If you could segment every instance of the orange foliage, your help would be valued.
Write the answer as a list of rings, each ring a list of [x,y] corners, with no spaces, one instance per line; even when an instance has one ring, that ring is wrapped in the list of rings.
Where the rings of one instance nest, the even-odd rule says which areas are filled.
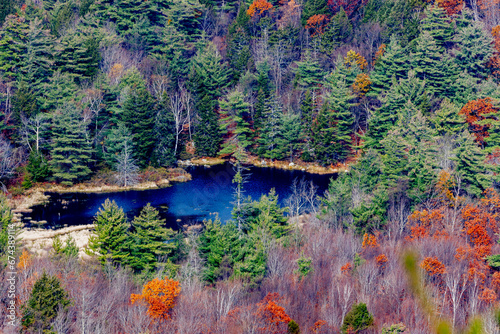
[[[258,15],[262,15],[264,12],[269,10],[273,7],[271,3],[270,3],[265,0],[254,0],[254,2],[252,3],[247,11],[247,14],[253,18],[258,11]]]
[[[148,315],[154,319],[165,320],[170,318],[170,310],[175,306],[176,298],[180,293],[181,289],[178,281],[173,280],[166,278],[163,280],[156,278],[145,284],[142,292],[140,295],[136,294],[131,294],[131,303],[133,304],[137,302],[145,303],[148,307]]]
[[[500,272],[494,272],[492,276],[492,282],[491,280],[492,286],[496,289],[494,290],[500,291]]]
[[[438,257],[426,257],[421,263],[420,265],[423,269],[427,271],[427,273],[431,276],[443,274],[447,271],[446,270],[445,266],[436,258]]]
[[[494,290],[486,288],[485,288],[479,297],[479,299],[487,304],[491,304],[492,303],[496,300],[497,296]]]
[[[378,49],[374,56],[373,60],[375,64],[381,57],[382,57],[385,52],[386,44],[381,44]]]
[[[481,145],[485,144],[484,143],[484,139],[489,136],[488,129],[489,131],[489,125],[487,124],[482,125],[477,123],[487,118],[484,116],[492,113],[496,113],[498,110],[493,106],[491,98],[485,98],[481,99],[470,101],[463,107],[459,113],[460,114],[465,116],[465,120],[469,126],[469,130],[476,138],[476,142]]]
[[[376,261],[379,266],[384,269],[385,267],[385,265],[388,261],[388,259],[386,255],[385,254],[381,254],[375,258]]]
[[[346,57],[344,57],[344,64],[349,68],[354,66],[355,65],[359,66],[361,70],[365,69],[368,65],[368,64],[365,58],[358,53],[352,50],[350,50],[349,52],[348,50]]]
[[[257,315],[261,317],[265,320],[266,327],[260,329],[264,333],[271,333],[275,334],[284,333],[282,324],[288,324],[292,320],[286,313],[284,307],[277,305],[281,298],[278,293],[269,293],[258,305]]]
[[[437,0],[437,2],[438,6],[442,8],[446,11],[449,16],[457,14],[463,9],[463,4],[464,6],[463,0]]]
[[[413,224],[410,228],[410,235],[406,239],[409,241],[418,240],[430,236],[432,233],[443,234],[438,231],[444,227],[443,219],[444,221],[444,215],[441,208],[429,211],[425,209],[421,211],[415,210],[409,217],[409,224]]]
[[[448,203],[451,207],[455,202],[457,198],[453,194],[452,190],[456,185],[450,173],[446,170],[442,170],[439,174],[438,181],[436,185],[436,189],[440,198],[443,203]]]
[[[306,29],[310,29],[314,32],[312,32],[312,36],[316,35],[317,34],[322,35],[324,32],[329,20],[328,16],[324,14],[318,14],[311,16],[307,21],[307,23],[305,27]]]
[[[492,35],[494,38],[494,45],[497,52],[500,52],[500,25],[498,25],[492,28]]]
[[[23,271],[29,267],[30,267],[33,261],[29,252],[24,249],[23,250],[21,256],[19,257],[19,261],[16,267],[22,271]]]
[[[373,235],[365,233],[363,237],[363,241],[362,246],[363,248],[370,247],[378,247],[379,245],[377,241],[377,239],[375,235]]]
[[[341,272],[346,275],[349,275],[352,270],[352,266],[350,262],[348,262],[343,266],[341,268]]]
[[[359,97],[361,97],[365,95],[369,90],[372,83],[368,75],[364,73],[359,73],[361,74],[358,74],[352,86],[352,89],[354,93],[355,94]]]
[[[327,322],[323,320],[319,320],[317,321],[316,321],[311,329],[312,332],[314,333],[318,333],[321,329],[323,326],[327,324]]]

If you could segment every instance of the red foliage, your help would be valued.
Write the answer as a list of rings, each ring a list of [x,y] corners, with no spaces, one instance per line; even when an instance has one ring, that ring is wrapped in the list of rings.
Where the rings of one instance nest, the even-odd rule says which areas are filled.
[[[352,266],[350,262],[348,262],[343,266],[341,268],[341,272],[345,275],[349,275],[352,270]]]
[[[463,107],[459,113],[460,114],[465,116],[465,120],[469,126],[469,130],[476,138],[476,142],[481,145],[485,144],[483,139],[489,136],[488,129],[489,131],[489,124],[482,125],[477,123],[487,118],[485,116],[489,114],[498,112],[498,110],[493,106],[491,98],[485,98],[481,99],[470,101]]]
[[[361,7],[367,4],[368,0],[328,0],[328,5],[333,13],[337,13],[342,7],[346,13],[349,17]]]
[[[319,320],[315,322],[313,327],[311,329],[312,332],[315,333],[319,333],[323,326],[327,324],[327,322],[323,320]]]
[[[434,234],[438,234],[444,227],[444,215],[441,208],[430,210],[424,210],[420,211],[416,210],[409,216],[410,232],[411,230],[410,236],[406,237],[406,240],[411,241],[418,240],[429,236]]]
[[[460,13],[463,8],[464,2],[463,4],[463,0],[437,0],[437,2],[438,6],[442,8],[446,11],[449,16],[454,15]]]
[[[292,320],[286,313],[284,307],[280,306],[277,304],[282,299],[278,293],[269,293],[258,305],[257,316],[262,317],[266,325],[266,326],[260,329],[262,333],[266,333],[279,334],[287,332],[286,325]]]
[[[493,287],[496,291],[500,291],[500,272],[495,272],[494,274],[493,272],[491,283]]]
[[[328,16],[323,14],[318,14],[310,17],[307,21],[305,28],[311,30],[312,32],[311,36],[318,35],[316,34],[322,35],[324,32],[329,20]]]
[[[496,301],[497,296],[494,290],[486,288],[485,288],[479,297],[479,299],[487,304],[490,304]]]
[[[464,220],[464,230],[475,250],[481,258],[491,254],[492,240],[491,236],[498,232],[497,229],[495,217],[483,207],[468,205],[462,210],[462,216]]]

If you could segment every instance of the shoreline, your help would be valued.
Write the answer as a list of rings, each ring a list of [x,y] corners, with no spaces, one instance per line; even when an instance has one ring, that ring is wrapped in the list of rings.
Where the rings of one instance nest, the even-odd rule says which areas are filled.
[[[249,156],[249,159],[245,162],[253,166],[263,168],[275,168],[285,170],[298,170],[313,174],[321,175],[330,174],[336,174],[349,171],[349,164],[340,164],[336,166],[331,166],[325,167],[318,164],[299,161],[297,162],[291,162],[276,160],[271,161],[270,159],[259,158],[255,156]],[[230,159],[225,159],[218,157],[203,157],[205,158],[200,158],[185,160],[184,161],[180,160],[178,162],[179,166],[187,167],[192,166],[202,166],[209,167],[227,162]]]

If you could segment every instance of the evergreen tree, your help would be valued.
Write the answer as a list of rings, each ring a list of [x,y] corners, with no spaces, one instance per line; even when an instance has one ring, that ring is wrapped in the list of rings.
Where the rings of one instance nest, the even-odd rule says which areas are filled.
[[[105,149],[104,159],[110,167],[114,168],[117,162],[117,158],[119,154],[123,151],[126,145],[129,149],[133,149],[132,135],[129,129],[125,125],[124,123],[119,123],[117,128],[112,129],[104,141]]]
[[[151,160],[155,146],[155,140],[156,138],[154,130],[155,120],[155,103],[153,98],[144,86],[139,85],[130,88],[129,94],[123,106],[123,110],[121,115],[121,119],[125,126],[131,130],[135,152],[135,156],[138,161],[139,166],[146,167]]]
[[[465,122],[463,118],[459,114],[460,109],[452,102],[448,99],[445,98],[441,103],[440,107],[432,118],[431,120],[435,128],[437,135],[442,136],[455,136],[460,133],[461,133],[464,128]]]
[[[365,303],[360,303],[352,306],[351,310],[348,312],[343,320],[342,329],[341,327],[342,333],[360,332],[373,326],[374,322],[373,316],[369,313]]]
[[[198,155],[215,156],[219,150],[221,135],[218,123],[218,115],[219,107],[218,100],[222,93],[222,90],[229,84],[228,75],[228,70],[217,51],[214,45],[210,44],[202,51],[200,51],[194,61],[194,71],[191,78],[196,94],[196,108],[198,112],[199,119],[194,140]]]
[[[314,107],[312,95],[310,90],[307,90],[301,102],[301,118],[300,122],[301,128],[301,140],[303,141],[302,154],[302,159],[305,161],[313,161],[314,155],[312,140],[313,136],[312,127],[313,121],[315,117],[314,112]]]
[[[30,177],[33,182],[40,182],[45,180],[49,177],[50,173],[49,166],[44,156],[39,152],[33,150],[30,154],[28,159],[28,163],[26,167],[27,172],[30,174]]]
[[[411,65],[418,78],[426,81],[426,90],[440,96],[453,96],[453,92],[450,91],[456,75],[456,69],[451,59],[445,49],[437,44],[435,39],[427,32],[425,32],[417,39],[416,52],[412,56],[412,60]]]
[[[8,203],[7,197],[3,194],[0,194],[0,257],[2,269],[3,269],[7,262],[9,255],[15,257],[16,253],[15,249],[18,243],[17,239],[18,233],[15,227],[11,225],[13,216],[11,209]],[[14,236],[14,243],[12,243],[12,238],[9,245],[9,235]]]
[[[95,217],[95,230],[94,235],[90,237],[88,248],[91,254],[96,255],[103,265],[108,261],[112,263],[123,264],[129,261],[130,254],[127,251],[125,244],[129,227],[125,214],[122,208],[118,206],[114,200],[106,199],[97,213]]]
[[[333,75],[327,78],[328,88],[330,89],[330,93],[326,98],[329,104],[329,107],[333,110],[332,119],[334,127],[334,139],[333,147],[335,151],[335,161],[345,161],[345,160],[351,152],[352,144],[352,140],[351,136],[353,129],[354,118],[350,109],[355,104],[352,103],[353,97],[350,88],[346,82],[346,77],[339,73],[340,74],[333,73]]]
[[[391,40],[387,47],[385,47],[381,56],[376,60],[374,68],[370,75],[370,80],[372,81],[371,90],[368,95],[376,96],[377,95],[384,91],[388,91],[392,85],[392,78],[394,77],[397,83],[401,79],[406,78],[409,68],[409,61],[406,49],[402,48],[399,42],[395,38],[391,38]]]
[[[250,17],[247,13],[247,7],[242,3],[235,21],[229,26],[227,37],[227,55],[230,67],[233,72],[233,82],[237,82],[246,69],[251,56],[250,49],[250,30],[249,32]]]
[[[323,165],[331,164],[337,162],[335,142],[336,138],[333,117],[334,119],[333,112],[330,108],[329,104],[325,102],[312,125],[313,141],[313,147],[316,159],[318,161]]]
[[[20,18],[10,14],[5,20],[2,27],[0,30],[0,74],[2,77],[13,78],[17,77],[22,57],[26,50],[26,32],[28,29],[28,25],[23,17]]]
[[[41,110],[48,111],[53,111],[72,101],[78,100],[77,94],[80,88],[75,83],[73,78],[67,73],[62,74],[59,70],[52,75],[47,82],[43,83],[40,87],[43,87],[43,92],[40,93],[38,98]]]
[[[349,41],[353,34],[353,26],[342,6],[339,11],[333,16],[326,27],[325,32],[321,36],[321,49],[325,51],[329,54],[336,48],[341,45]]]
[[[300,116],[289,113],[287,114],[282,114],[280,122],[281,126],[280,131],[281,135],[278,142],[278,148],[281,150],[280,155],[284,157],[288,156],[292,164],[295,153],[299,147],[299,142],[301,129]]]
[[[318,62],[311,57],[310,50],[307,50],[304,57],[303,61],[295,63],[297,64],[296,76],[295,80],[302,89],[309,90],[316,90],[320,88],[322,82],[325,75]]]
[[[49,332],[52,328],[51,324],[58,314],[58,312],[66,310],[70,304],[69,295],[61,286],[59,279],[55,276],[50,276],[43,272],[42,276],[35,282],[29,299],[23,309],[23,317],[21,321],[23,328],[22,332]]]
[[[26,36],[26,39],[24,52],[21,56],[21,61],[19,65],[19,72],[28,83],[38,89],[43,82],[46,82],[51,75],[53,70],[53,41],[48,31],[43,29],[43,27],[41,19],[35,18],[34,20],[30,21]]]
[[[51,155],[52,159],[49,163],[54,177],[63,184],[72,186],[74,182],[78,182],[83,180],[90,176],[91,171],[88,166],[91,160],[91,148],[87,138],[86,124],[84,122],[81,115],[81,111],[74,105],[66,105],[63,110],[58,110],[53,117],[52,132]]]
[[[18,84],[18,88],[12,97],[13,125],[17,127],[21,127],[22,119],[28,119],[38,113],[40,106],[38,99],[38,95],[34,91],[30,85],[24,81],[20,81]]]
[[[305,26],[309,18],[314,15],[319,15],[324,14],[329,15],[330,11],[327,4],[327,1],[321,0],[308,0],[304,2],[302,14],[301,19],[302,25]]]
[[[429,34],[436,42],[438,46],[444,46],[449,43],[453,40],[454,33],[453,24],[451,20],[446,13],[440,6],[435,5],[427,9],[426,9],[424,13],[425,17],[422,19],[420,27],[423,34]]]
[[[474,141],[474,138],[466,129],[460,136],[457,141],[457,146],[453,152],[455,157],[451,159],[455,161],[455,169],[462,181],[467,192],[474,196],[478,196],[487,188],[491,185],[490,177],[486,174],[485,157],[484,151],[481,150]]]
[[[0,25],[2,25],[3,24],[5,19],[9,14],[13,14],[15,11],[15,5],[17,1],[13,0],[0,0]]]
[[[257,90],[257,100],[254,106],[253,123],[253,127],[255,131],[255,136],[254,140],[258,142],[259,138],[262,134],[262,129],[265,123],[265,116],[266,110],[271,92],[270,91],[270,86],[269,77],[268,73],[269,69],[267,62],[262,62],[258,67],[258,73],[256,92]]]
[[[249,125],[247,121],[249,112],[249,104],[244,101],[244,97],[242,93],[238,91],[234,91],[229,93],[225,100],[221,101],[221,125],[220,125],[222,134],[226,135],[227,137],[219,154],[225,154],[232,155],[240,161],[246,161],[247,150],[251,143],[251,133]]]
[[[492,40],[490,36],[485,33],[485,26],[478,22],[476,22],[469,26],[461,29],[455,38],[456,45],[455,60],[459,67],[460,71],[466,71],[470,74],[478,78],[483,78],[487,77],[488,71],[487,64],[492,55],[494,50],[492,44]]]
[[[171,166],[176,160],[176,133],[175,122],[170,105],[170,99],[165,92],[158,105],[158,110],[155,119],[155,127],[156,141],[154,156],[156,160],[156,164],[160,166]]]
[[[281,136],[280,131],[282,115],[282,105],[273,97],[272,100],[266,107],[264,118],[264,125],[260,132],[259,145],[259,156],[273,160],[274,159],[283,159],[279,145],[280,137]]]
[[[224,279],[230,277],[233,273],[233,269],[235,262],[240,260],[238,256],[238,251],[242,245],[243,241],[240,237],[237,226],[233,222],[229,222],[223,225],[217,220],[213,222],[210,219],[205,225],[203,232],[199,238],[199,250],[201,258],[206,261],[206,269],[203,276],[204,280],[210,283],[214,283],[220,278]]]
[[[132,223],[133,232],[130,235],[129,242],[130,244],[131,256],[127,264],[131,266],[137,272],[154,270],[157,265],[157,262],[162,260],[173,252],[176,247],[174,243],[170,242],[173,238],[175,233],[172,229],[168,229],[163,227],[165,219],[160,219],[158,211],[148,203],[142,210],[139,216],[135,217]]]

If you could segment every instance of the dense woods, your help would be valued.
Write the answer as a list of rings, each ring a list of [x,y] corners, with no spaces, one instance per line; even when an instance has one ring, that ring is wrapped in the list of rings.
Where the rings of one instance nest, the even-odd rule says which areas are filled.
[[[0,0],[0,180],[5,194],[0,198],[1,332],[10,333],[332,333],[499,333],[500,287],[500,2],[496,0],[269,0]],[[94,218],[95,230],[83,253],[70,237],[55,237],[49,255],[39,256],[12,237],[15,226],[8,200],[46,182],[70,186],[90,180],[103,180],[123,187],[139,183],[145,174],[176,166],[180,159],[219,157],[230,160],[235,167],[233,212],[230,221],[212,220],[175,231],[166,227],[157,209],[148,204],[131,220],[116,202],[106,200]],[[246,164],[253,159],[343,168],[323,195],[316,193],[315,185],[298,180],[291,185],[291,196],[281,206],[274,189],[258,199],[245,198]],[[9,292],[10,265],[16,270],[15,324],[10,324]]]

